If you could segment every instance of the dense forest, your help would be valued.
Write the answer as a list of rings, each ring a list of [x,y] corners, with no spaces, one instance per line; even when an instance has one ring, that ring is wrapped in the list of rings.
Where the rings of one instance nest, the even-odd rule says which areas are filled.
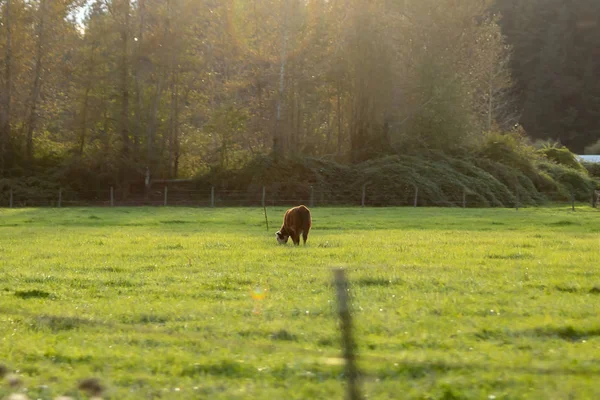
[[[78,190],[114,184],[126,196],[130,183],[204,176],[231,171],[232,180],[239,169],[264,167],[254,175],[266,177],[273,166],[311,159],[332,166],[368,166],[375,160],[394,160],[395,165],[413,166],[417,157],[434,162],[480,157],[468,164],[513,188],[501,165],[516,166],[504,153],[508,147],[522,160],[530,159],[532,149],[518,150],[534,140],[550,141],[544,151],[559,152],[561,144],[578,154],[600,141],[600,2],[593,0],[568,1],[550,0],[333,0],[0,0],[0,177],[5,188],[28,179],[28,185],[69,185]],[[521,185],[541,190],[541,181],[555,169],[558,158],[542,156],[545,167]],[[519,176],[528,174],[528,168],[517,167]],[[318,179],[313,172],[304,178]],[[585,181],[584,194],[592,183]]]
[[[503,33],[511,47],[511,72],[515,83],[514,92],[520,115],[520,122],[532,138],[544,140],[548,139],[560,142],[576,153],[583,154],[587,147],[600,142],[600,58],[600,2],[595,0],[578,0],[574,1],[556,0],[499,0],[493,9],[502,15],[501,24]],[[600,145],[588,151],[593,154],[600,154]]]

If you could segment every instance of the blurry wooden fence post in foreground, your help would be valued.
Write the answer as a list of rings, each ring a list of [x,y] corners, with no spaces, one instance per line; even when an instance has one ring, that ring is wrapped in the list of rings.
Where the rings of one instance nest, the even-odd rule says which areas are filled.
[[[359,387],[359,374],[356,364],[355,345],[352,334],[352,324],[348,298],[348,290],[349,286],[343,269],[335,269],[334,274],[338,305],[338,309],[341,325],[341,334],[345,363],[345,373],[347,380],[347,398],[350,400],[356,400],[361,399]]]

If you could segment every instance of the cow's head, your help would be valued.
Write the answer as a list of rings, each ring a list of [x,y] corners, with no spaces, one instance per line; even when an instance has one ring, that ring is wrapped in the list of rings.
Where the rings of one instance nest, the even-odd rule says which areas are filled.
[[[280,231],[279,231],[277,232],[276,233],[276,237],[279,244],[285,244],[288,242],[289,236],[284,234]]]

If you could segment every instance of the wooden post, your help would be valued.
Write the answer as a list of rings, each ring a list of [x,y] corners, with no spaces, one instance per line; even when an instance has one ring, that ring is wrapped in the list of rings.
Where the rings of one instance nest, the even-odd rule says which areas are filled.
[[[357,400],[361,398],[358,381],[359,375],[356,364],[355,345],[352,334],[352,324],[348,298],[348,283],[343,269],[336,269],[334,272],[335,282],[338,304],[338,312],[341,324],[340,326],[342,339],[343,353],[345,360],[345,374],[348,380],[347,397],[350,400]]]
[[[262,203],[263,208],[265,208],[266,202],[265,204],[266,198],[266,188],[267,187],[263,186],[262,191],[262,200],[261,205]],[[265,211],[265,215],[266,217],[266,213]]]
[[[466,208],[466,188],[463,188],[463,192],[462,205],[463,208]]]
[[[168,188],[169,187],[165,186],[164,193],[164,206],[166,207],[168,203]]]
[[[361,207],[365,207],[366,189],[366,185],[365,183],[362,187],[362,194],[361,203]]]
[[[314,188],[312,185],[311,187],[310,200],[309,205],[311,208],[314,207]]]
[[[572,211],[575,211],[575,196],[573,192],[571,194],[571,199]]]
[[[13,190],[14,189],[10,188],[9,197],[9,208],[12,208],[13,206]]]
[[[61,208],[62,206],[62,188],[60,188],[59,191],[58,203],[58,207]]]
[[[517,212],[519,209],[519,203],[520,201],[519,196],[519,192],[517,188],[516,195],[516,200],[515,207]]]
[[[414,203],[414,207],[417,207],[418,203],[418,188],[419,187],[415,186],[415,190]]]
[[[211,208],[214,208],[214,187],[211,187]]]
[[[265,219],[267,233],[269,230],[268,220],[266,207],[264,204],[263,207]]]
[[[112,185],[110,188],[110,206],[113,207],[114,207],[114,189]]]

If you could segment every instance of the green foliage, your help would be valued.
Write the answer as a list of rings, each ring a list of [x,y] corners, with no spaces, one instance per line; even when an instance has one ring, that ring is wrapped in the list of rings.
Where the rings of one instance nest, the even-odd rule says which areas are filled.
[[[262,186],[269,187],[269,197],[282,200],[309,199],[312,186],[319,194],[319,204],[359,204],[363,185],[368,187],[366,201],[372,205],[412,205],[418,187],[418,205],[443,206],[461,206],[464,195],[469,206],[498,207],[514,206],[518,192],[520,203],[526,205],[541,205],[550,200],[566,201],[574,192],[578,200],[588,200],[594,181],[583,172],[544,160],[520,136],[513,134],[490,134],[485,137],[470,156],[450,156],[441,152],[426,152],[421,154],[388,156],[353,165],[344,165],[316,158],[298,158],[276,161],[268,157],[260,157],[237,170],[214,169],[209,173],[198,177],[196,183],[198,187],[214,186],[220,189],[242,191],[259,195]]]
[[[10,189],[13,189],[13,206],[31,206],[51,204],[56,201],[60,185],[49,180],[34,176],[32,177],[26,177],[18,179],[14,179],[0,178],[0,206],[5,206],[9,205]]]
[[[586,170],[577,159],[576,155],[571,152],[568,148],[555,145],[547,145],[538,150],[539,153],[543,155],[549,160],[554,162],[568,167],[581,172],[586,172]]]
[[[586,162],[582,164],[586,169],[587,170],[589,175],[595,178],[596,180],[600,180],[600,163],[594,163]]]
[[[600,154],[600,138],[598,141],[584,148],[584,154],[591,155],[596,155]]]
[[[533,163],[536,158],[534,149],[527,145],[524,137],[517,133],[488,133],[483,138],[479,144],[477,150],[478,155],[487,159],[513,167],[518,169],[525,173],[535,168]]]
[[[573,194],[578,201],[588,201],[590,198],[592,190],[597,186],[596,182],[588,176],[587,171],[584,172],[567,167],[563,165],[545,161],[539,161],[538,164],[539,168],[547,172],[555,181],[559,183],[560,192],[565,196]]]
[[[462,210],[421,208],[312,208],[314,225],[306,247],[277,246],[273,232],[265,232],[262,209],[134,208],[0,209],[1,297],[0,353],[9,372],[18,370],[29,398],[52,399],[62,395],[84,399],[75,386],[83,379],[97,376],[108,389],[104,399],[342,399],[345,387],[331,267],[345,266],[350,284],[354,329],[364,394],[374,400],[395,398],[426,399],[457,398],[463,399],[516,398],[570,398],[576,385],[576,398],[599,399],[600,348],[594,345],[600,336],[598,326],[600,279],[594,268],[600,261],[597,250],[600,213],[586,206],[573,213],[564,208]],[[285,209],[268,207],[269,220],[279,222]],[[13,390],[6,384],[0,385],[0,398],[8,398]],[[256,288],[267,289],[263,300],[252,298]],[[535,359],[543,354],[543,362],[532,366],[522,361]]]
[[[502,16],[500,23],[508,44],[512,46],[511,63],[513,76],[516,81],[515,93],[522,113],[520,121],[532,138],[557,140],[578,154],[582,154],[584,148],[600,140],[600,127],[598,123],[600,99],[600,82],[597,78],[600,65],[600,57],[589,57],[591,49],[600,48],[600,24],[596,23],[600,16],[600,3],[594,0],[583,0],[572,4],[559,0],[537,0],[523,1],[499,0],[492,6],[494,11]]]

